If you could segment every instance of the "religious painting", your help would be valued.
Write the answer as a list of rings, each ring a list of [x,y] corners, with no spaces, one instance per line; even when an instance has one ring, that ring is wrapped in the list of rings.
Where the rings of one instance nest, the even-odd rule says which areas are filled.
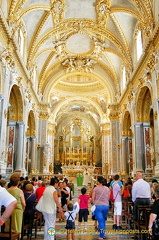
[[[7,164],[7,168],[12,168],[13,160],[13,152],[14,138],[15,130],[13,126],[10,126],[9,129],[9,136],[8,151],[8,155]]]

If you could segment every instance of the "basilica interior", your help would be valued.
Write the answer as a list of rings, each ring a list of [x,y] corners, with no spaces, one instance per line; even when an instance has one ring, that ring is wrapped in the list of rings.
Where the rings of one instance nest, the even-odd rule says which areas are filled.
[[[159,0],[153,0],[16,0],[0,0],[0,121],[0,174],[9,177],[15,171],[22,176],[39,174],[43,175],[56,174],[62,174],[73,176],[87,168],[92,174],[113,175],[117,173],[123,177],[128,176],[135,177],[136,171],[140,171],[150,178],[159,176],[159,121],[158,117],[159,105]]]

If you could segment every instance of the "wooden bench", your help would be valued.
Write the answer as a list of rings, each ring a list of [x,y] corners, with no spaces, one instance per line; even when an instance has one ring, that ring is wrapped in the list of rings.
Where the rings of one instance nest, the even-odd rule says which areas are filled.
[[[37,233],[38,225],[40,230],[41,230],[43,223],[43,217],[42,213],[37,211],[38,210],[35,210],[33,224],[34,229],[35,227],[35,238],[37,237]]]
[[[134,229],[138,230],[138,233],[136,233],[135,232],[134,237],[141,240],[144,239],[142,240],[148,239],[149,235],[150,234],[147,234],[149,220],[150,208],[148,205],[138,205],[138,220],[136,221],[134,221]]]
[[[20,238],[20,234],[22,233],[13,233],[12,230],[12,216],[10,216],[9,220],[10,218],[9,228],[9,232],[4,232],[5,224],[4,224],[2,228],[1,226],[1,230],[2,232],[0,234],[0,240],[19,240]]]
[[[133,207],[133,202],[131,202],[127,200],[126,208],[125,215],[125,219],[126,225],[128,229],[132,229],[133,217],[132,209]]]

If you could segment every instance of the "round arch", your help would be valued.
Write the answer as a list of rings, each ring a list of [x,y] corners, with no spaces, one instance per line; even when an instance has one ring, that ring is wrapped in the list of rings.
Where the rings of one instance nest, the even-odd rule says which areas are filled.
[[[58,104],[57,105],[53,111],[50,116],[50,120],[51,118],[54,123],[57,115],[57,114],[61,107],[62,107],[66,104],[67,104],[72,101],[76,100],[80,101],[78,100],[84,101],[88,103],[88,102],[93,106],[95,107],[100,117],[102,123],[103,119],[103,113],[102,109],[98,104],[91,100],[85,97],[80,96],[82,97],[76,96],[78,97],[73,97],[64,101],[63,101]]]
[[[132,136],[131,123],[131,116],[129,111],[126,111],[124,114],[124,115],[122,123],[122,135],[125,136],[131,137]]]
[[[35,122],[35,118],[34,114],[32,110],[30,110],[28,117],[28,119],[27,128],[28,126],[26,136],[35,136],[36,134]]]
[[[23,103],[22,96],[19,86],[15,85],[13,85],[10,92],[9,102],[10,106],[8,110],[8,121],[23,121]]]
[[[150,122],[150,116],[152,101],[151,93],[149,87],[147,86],[145,86],[141,88],[138,94],[138,95],[136,103],[135,118],[136,122]]]

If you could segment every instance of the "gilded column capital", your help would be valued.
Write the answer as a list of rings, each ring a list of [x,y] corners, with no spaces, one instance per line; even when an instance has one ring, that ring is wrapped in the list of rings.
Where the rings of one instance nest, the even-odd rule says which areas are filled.
[[[42,120],[48,120],[49,118],[49,111],[50,107],[49,104],[41,104],[39,107],[39,119]]]
[[[101,130],[102,136],[106,136],[110,135],[110,123],[103,123],[99,126],[101,126]]]
[[[56,124],[50,123],[48,123],[48,135],[55,136],[56,132],[56,128],[55,130]]]
[[[49,113],[48,112],[44,112],[40,111],[39,114],[39,119],[42,120],[48,120],[49,117]]]
[[[120,117],[120,112],[116,111],[117,112],[110,112],[109,117],[110,121],[119,121]]]

